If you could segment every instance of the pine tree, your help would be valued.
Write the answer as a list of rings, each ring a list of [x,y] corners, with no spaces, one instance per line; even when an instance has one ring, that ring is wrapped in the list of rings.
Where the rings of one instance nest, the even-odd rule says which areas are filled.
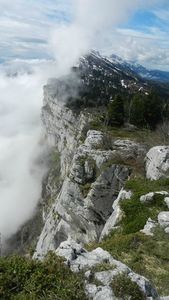
[[[109,104],[108,109],[108,125],[115,126],[122,126],[124,123],[124,105],[123,100],[120,95],[116,95],[114,100]]]
[[[145,109],[144,105],[145,105],[143,96],[139,95],[141,94],[137,94],[133,96],[131,103],[130,119],[129,122],[138,127],[144,127],[145,125]]]

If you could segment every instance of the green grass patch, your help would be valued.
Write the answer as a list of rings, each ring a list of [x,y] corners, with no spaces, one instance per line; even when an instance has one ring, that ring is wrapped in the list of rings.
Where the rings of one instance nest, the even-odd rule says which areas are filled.
[[[52,299],[65,300],[82,300],[86,299],[84,291],[84,280],[82,274],[76,274],[72,273],[70,269],[64,264],[62,259],[51,253],[50,253],[46,259],[42,262],[21,257],[17,256],[7,257],[0,257],[0,299],[5,300],[25,300],[27,299],[32,300],[43,299],[48,300]]]
[[[115,266],[109,264],[111,263],[108,262],[104,262],[96,265],[92,268],[92,272],[96,273],[97,272],[101,272],[115,269]]]
[[[139,196],[143,195],[150,192],[159,191],[165,190],[165,191],[169,192],[169,178],[166,178],[158,180],[151,181],[143,177],[138,177],[136,178],[135,178],[126,182],[125,188],[132,191]]]
[[[119,260],[128,265],[131,269],[139,274],[148,278],[153,284],[157,289],[160,295],[165,296],[169,294],[169,234],[165,234],[163,230],[157,227],[157,231],[154,237],[149,237],[139,232],[135,233],[126,234],[120,229],[112,232],[105,240],[98,244],[94,244],[88,245],[88,250],[94,249],[97,247],[101,247],[106,250],[115,258]]]
[[[139,231],[143,228],[147,221],[149,217],[153,219],[153,220],[157,220],[157,217],[161,210],[162,211],[166,211],[169,209],[168,208],[164,201],[164,195],[156,194],[153,199],[150,203],[141,203],[140,200],[140,196],[137,194],[130,199],[125,201],[121,202],[121,207],[124,213],[124,216],[122,221],[121,224],[124,233],[134,233]]]
[[[128,300],[146,300],[146,297],[135,282],[134,282],[128,277],[124,274],[119,274],[121,275],[117,275],[113,280],[111,285],[113,289],[115,296],[121,299]]]
[[[121,224],[123,229],[123,232],[127,234],[137,232],[141,230],[144,226],[146,222],[149,217],[156,221],[158,215],[160,211],[167,211],[168,208],[164,201],[164,195],[156,194],[153,199],[150,203],[140,203],[140,196],[144,195],[150,192],[160,191],[162,190],[169,191],[169,179],[163,179],[156,181],[151,181],[141,177],[127,181],[125,188],[133,191],[133,195],[131,199],[122,202],[121,207],[124,213],[124,216]]]
[[[96,243],[88,246],[89,251],[97,247],[101,247],[106,250],[115,258],[125,263],[133,270],[151,280],[154,285],[157,289],[160,295],[165,296],[169,294],[169,234],[166,234],[162,228],[158,227],[155,230],[153,237],[147,236],[139,231],[143,228],[149,217],[155,220],[160,211],[169,210],[164,201],[164,195],[156,194],[151,203],[144,204],[140,202],[140,196],[150,192],[161,191],[165,191],[169,192],[169,179],[163,179],[156,181],[150,181],[140,177],[131,180],[127,182],[125,188],[133,191],[133,195],[131,199],[122,201],[121,206],[123,213],[123,217],[119,229],[115,230],[99,244]]]

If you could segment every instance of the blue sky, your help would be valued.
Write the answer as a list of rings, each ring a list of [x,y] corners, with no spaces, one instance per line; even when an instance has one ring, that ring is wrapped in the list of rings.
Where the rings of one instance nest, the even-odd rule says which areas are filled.
[[[12,4],[11,0],[0,0],[0,34],[1,38],[0,45],[0,60],[21,59],[41,59],[53,57],[53,51],[51,51],[49,43],[49,38],[52,33],[53,28],[65,24],[71,24],[74,19],[77,1],[83,1],[81,0],[15,0]],[[126,59],[135,60],[148,67],[161,69],[169,71],[169,1],[162,0],[158,1],[154,0],[146,0],[143,8],[134,4],[142,0],[129,0],[126,2],[131,3],[130,7],[131,13],[127,11],[127,18],[125,14],[124,20],[120,15],[119,21],[113,23],[111,28],[103,41],[99,43],[99,48],[103,48],[106,53],[114,53]],[[117,1],[112,0],[115,6],[118,6]],[[126,1],[120,0],[122,3]],[[89,21],[86,18],[86,23]],[[132,11],[132,4],[134,8]],[[150,1],[152,5],[149,5]],[[106,0],[104,1],[106,5]],[[113,10],[112,17],[113,19]]]

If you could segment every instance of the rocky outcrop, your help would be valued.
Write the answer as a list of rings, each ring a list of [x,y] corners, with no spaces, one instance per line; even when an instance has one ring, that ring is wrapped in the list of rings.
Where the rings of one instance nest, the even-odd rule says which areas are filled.
[[[130,278],[134,282],[135,282],[146,297],[147,300],[149,296],[153,299],[159,299],[157,292],[148,280],[144,277],[139,275],[132,271],[129,267],[122,263],[114,259],[108,252],[103,250],[102,248],[98,248],[90,252],[86,251],[81,245],[72,240],[69,240],[62,243],[61,244],[56,251],[56,254],[65,258],[66,262],[73,272],[77,272],[85,270],[85,276],[86,280],[85,283],[86,289],[86,293],[89,299],[110,300],[115,299],[114,292],[111,284],[113,280],[116,276],[120,274],[124,274]],[[99,268],[103,270],[99,271]]]
[[[77,113],[66,106],[58,91],[55,81],[51,81],[44,89],[44,105],[42,111],[42,119],[44,128],[49,144],[54,148],[54,152],[59,155],[59,161],[53,163],[57,166],[52,166],[45,183],[46,188],[44,188],[43,214],[44,226],[38,241],[34,257],[43,258],[46,253],[50,250],[55,250],[61,243],[69,238],[85,243],[97,241],[108,233],[119,222],[121,213],[119,204],[124,195],[119,199],[118,197],[119,193],[130,174],[131,170],[127,164],[128,160],[135,160],[145,155],[145,148],[134,142],[126,139],[115,139],[98,130],[88,130],[88,125],[93,117],[85,111]],[[108,222],[105,228],[104,227],[107,221]]]
[[[156,192],[151,192],[147,194],[141,196],[140,198],[140,202],[142,203],[149,204],[147,203],[152,203],[155,198],[155,196],[161,195],[162,196],[163,196],[165,202],[166,197],[165,199],[164,196],[167,196],[168,194],[168,192],[164,191],[158,191]]]
[[[169,197],[166,197],[165,196],[164,201],[168,208],[169,208]]]
[[[141,232],[148,236],[154,236],[154,232],[153,232],[156,227],[157,227],[158,223],[150,218],[149,218],[146,223],[143,229],[144,230],[140,230]]]
[[[161,227],[162,226],[164,228],[169,227],[169,211],[163,211],[165,212],[160,212],[158,216],[158,221]]]
[[[118,224],[121,220],[123,215],[123,213],[120,206],[120,203],[125,200],[130,199],[132,195],[132,192],[130,191],[125,191],[122,187],[122,189],[119,193],[118,197],[117,198],[114,202],[112,207],[113,211],[111,215],[107,221],[101,233],[100,240],[101,241],[105,236],[109,236],[108,235],[112,230],[117,228]]]
[[[57,148],[58,152],[62,155],[60,157],[61,169],[61,174],[63,178],[68,172],[70,164],[74,154],[75,149],[77,148],[78,142],[82,134],[86,124],[88,117],[81,112],[78,116],[71,110],[66,107],[64,102],[60,101],[56,98],[57,91],[56,90],[57,86],[56,86],[55,82],[51,81],[48,85],[44,87],[44,96],[42,112],[42,120],[43,126],[49,145]]]
[[[163,206],[166,206],[166,211],[163,211],[158,214],[158,219],[157,221],[153,220],[150,217],[147,221],[144,227],[141,231],[143,233],[147,235],[152,236],[154,235],[154,229],[158,227],[157,226],[164,228],[165,232],[168,233],[169,231],[169,211],[167,211],[168,206],[169,208],[169,203],[168,192],[164,191],[159,191],[155,192],[151,192],[140,197],[140,202],[146,205],[149,204],[147,205],[153,204],[153,200],[154,201],[158,203],[161,199],[163,203]]]
[[[82,242],[87,243],[99,239],[100,234],[107,219],[110,215],[112,211],[112,205],[129,174],[128,168],[116,165],[112,165],[112,166],[103,171],[91,185],[88,193],[85,198],[82,191],[83,186],[82,186],[72,179],[72,171],[70,177],[66,177],[64,181],[60,192],[46,220],[46,222],[38,242],[35,257],[42,257],[50,250],[55,250],[59,245],[63,241],[70,237]]]
[[[169,176],[169,146],[157,146],[150,149],[146,156],[146,177],[149,179],[153,180],[157,180],[161,178],[165,177],[165,178]]]

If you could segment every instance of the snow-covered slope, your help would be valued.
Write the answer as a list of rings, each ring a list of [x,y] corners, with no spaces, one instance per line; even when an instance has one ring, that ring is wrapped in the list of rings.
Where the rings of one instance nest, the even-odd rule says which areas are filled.
[[[108,59],[114,64],[120,68],[122,68],[124,72],[133,72],[145,79],[150,80],[166,83],[169,83],[169,72],[165,71],[157,70],[150,70],[139,64],[133,61],[127,61],[122,59],[116,55],[112,54]]]

